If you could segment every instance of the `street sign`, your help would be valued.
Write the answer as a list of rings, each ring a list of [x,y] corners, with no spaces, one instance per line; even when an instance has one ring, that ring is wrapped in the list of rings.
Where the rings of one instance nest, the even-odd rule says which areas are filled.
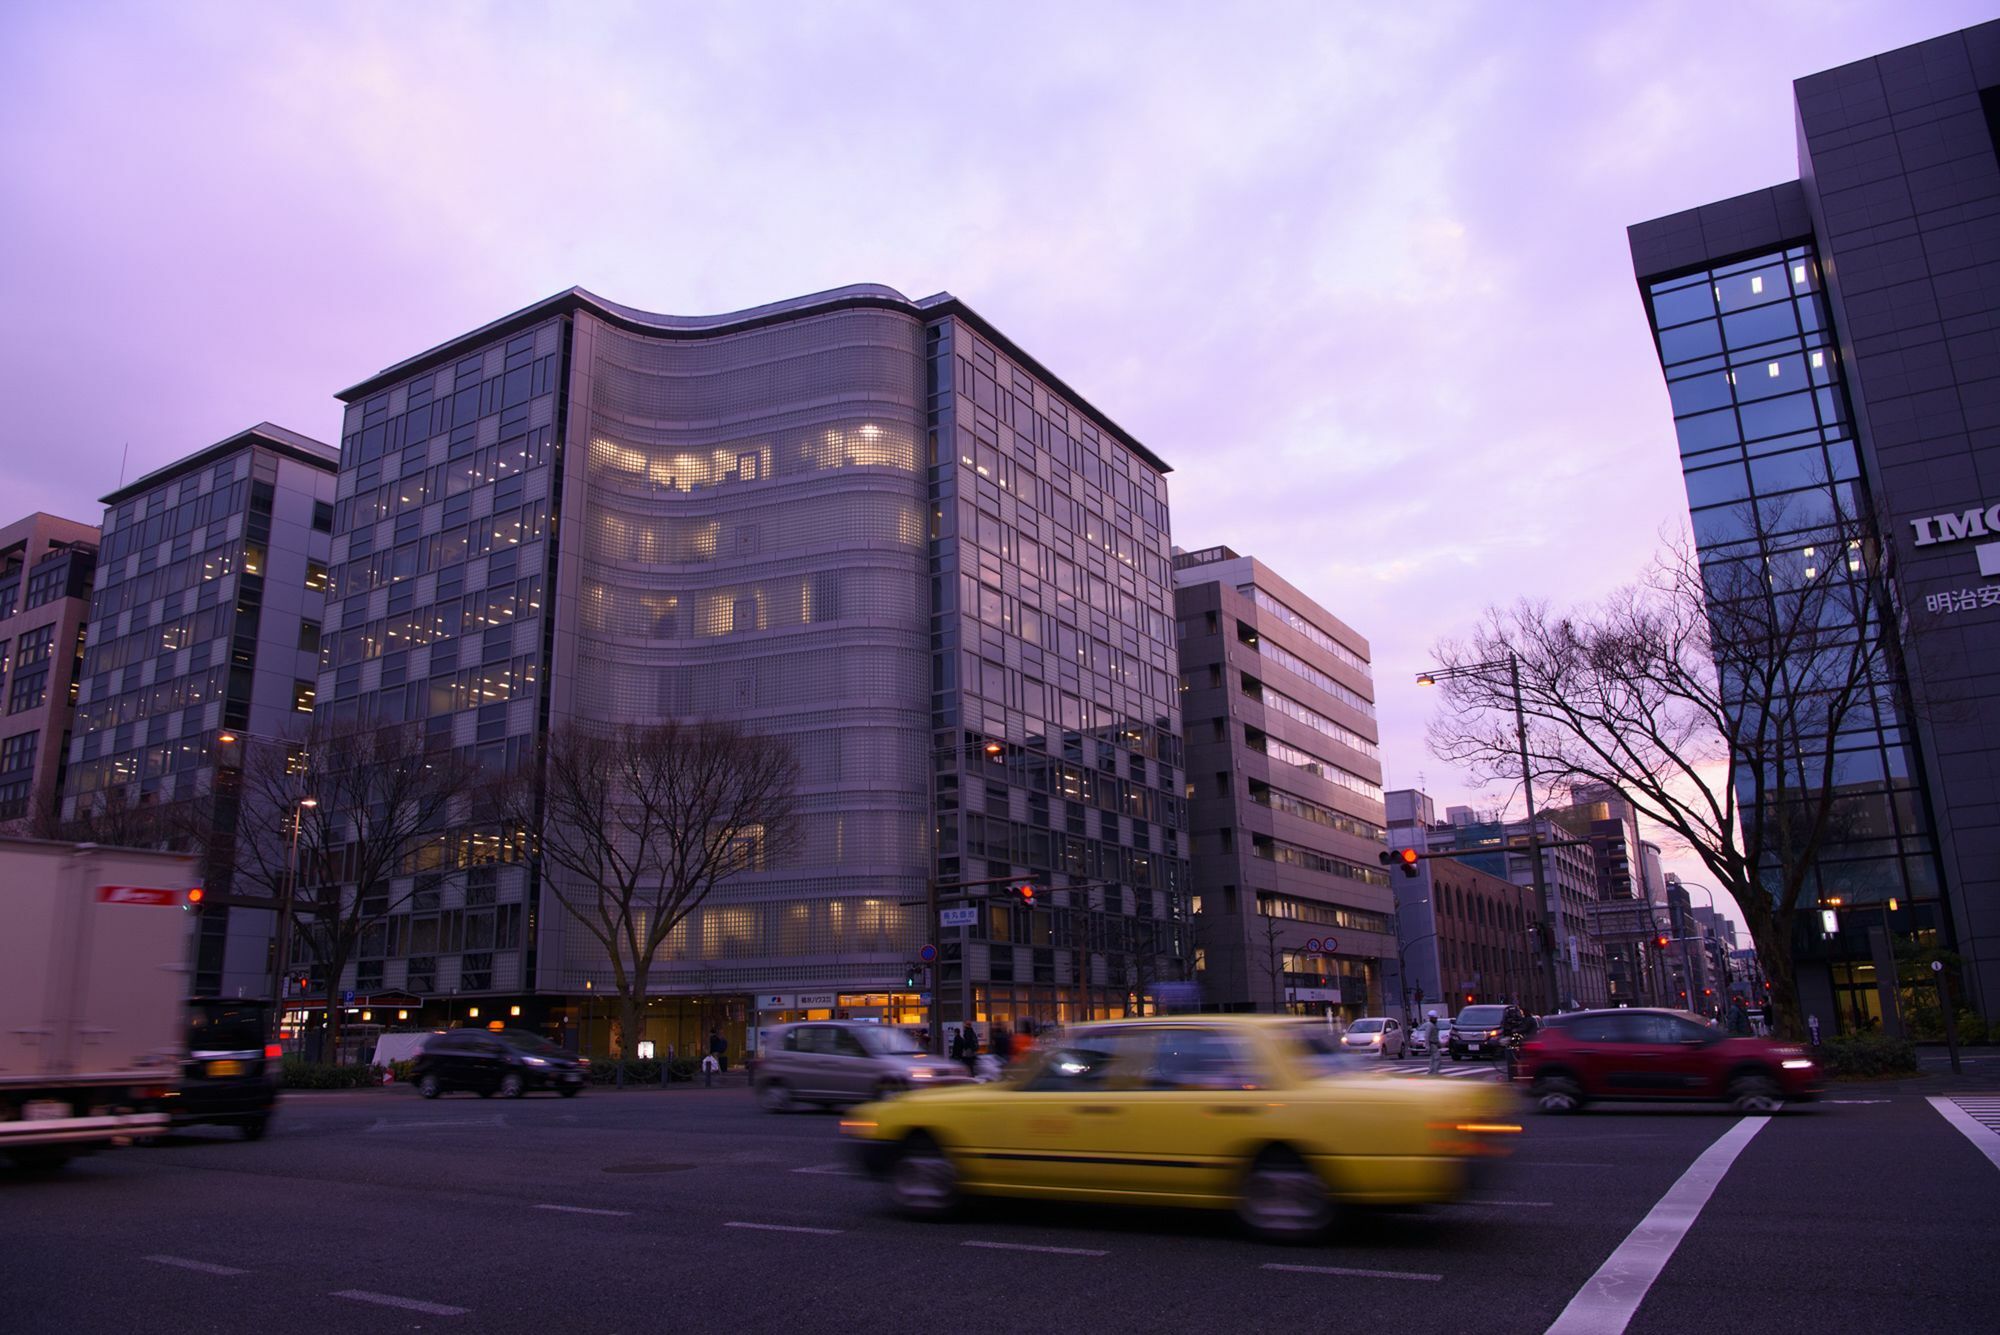
[[[1333,954],[1338,953],[1338,938],[1328,937],[1321,940],[1318,953]]]
[[[1307,952],[1316,954],[1321,952],[1321,940],[1318,938],[1309,938],[1305,946]]]
[[[940,925],[945,927],[964,926],[976,926],[978,921],[978,911],[976,907],[944,908],[940,913]]]
[[[350,1004],[354,1002],[356,993],[351,990],[343,991],[343,1004]]]
[[[932,944],[925,944],[918,952],[919,959],[926,963],[934,962],[937,958],[938,952],[936,946]]]
[[[927,991],[919,993],[919,1004],[923,1006],[928,1006],[932,1004],[933,998],[932,993]]]

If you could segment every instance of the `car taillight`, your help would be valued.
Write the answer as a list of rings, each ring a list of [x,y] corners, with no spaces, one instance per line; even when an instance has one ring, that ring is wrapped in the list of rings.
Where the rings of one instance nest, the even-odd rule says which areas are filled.
[[[280,1060],[284,1054],[280,1044],[267,1044],[264,1049],[264,1059],[269,1060]]]

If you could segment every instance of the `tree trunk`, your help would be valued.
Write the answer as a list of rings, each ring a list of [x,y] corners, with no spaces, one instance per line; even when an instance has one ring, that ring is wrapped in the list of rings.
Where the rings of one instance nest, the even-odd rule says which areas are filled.
[[[1806,1042],[1810,1038],[1798,994],[1796,968],[1789,949],[1766,952],[1761,943],[1758,948],[1770,986],[1769,995],[1775,1034],[1794,1042]],[[1823,1035],[1830,1036],[1831,1026],[1823,1022]],[[1791,933],[1787,929],[1785,935],[1788,945]]]
[[[645,1001],[642,996],[627,995],[620,998],[620,1019],[618,1085],[623,1087],[626,1064],[638,1059],[638,1041],[643,1029]]]

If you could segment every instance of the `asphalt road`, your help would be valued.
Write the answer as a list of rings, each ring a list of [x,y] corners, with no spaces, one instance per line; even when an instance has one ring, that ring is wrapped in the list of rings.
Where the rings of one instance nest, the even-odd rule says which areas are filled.
[[[1839,1090],[1832,1101],[1749,1122],[1720,1109],[1595,1109],[1576,1117],[1526,1116],[1528,1131],[1503,1181],[1464,1205],[1368,1218],[1309,1248],[1250,1242],[1222,1215],[989,1204],[950,1224],[916,1224],[888,1213],[876,1184],[853,1174],[831,1114],[764,1115],[741,1087],[425,1102],[406,1089],[288,1096],[265,1142],[241,1143],[231,1131],[188,1131],[159,1146],[107,1152],[43,1179],[0,1171],[0,1328],[10,1332],[385,1331],[1010,1331],[1325,1330],[1544,1332],[1569,1310],[1565,1331],[1612,1332],[1623,1320],[1590,1307],[1589,1296],[1619,1290],[1600,1270],[1643,1275],[1662,1228],[1687,1213],[1688,1180],[1708,1175],[1712,1191],[1650,1284],[1629,1321],[1631,1331],[1991,1330],[1983,1293],[2000,1227],[2000,1161],[1919,1093]],[[2000,1101],[1966,1100],[1975,1115],[2000,1128]],[[1953,1092],[2000,1089],[2000,1082],[1964,1081]]]

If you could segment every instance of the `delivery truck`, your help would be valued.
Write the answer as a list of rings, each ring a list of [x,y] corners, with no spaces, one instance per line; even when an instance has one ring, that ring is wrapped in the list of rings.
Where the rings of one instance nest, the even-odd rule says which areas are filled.
[[[0,837],[0,1152],[26,1168],[54,1168],[77,1155],[164,1131],[187,1038],[186,1010],[195,906],[200,897],[193,857],[184,854]]]

